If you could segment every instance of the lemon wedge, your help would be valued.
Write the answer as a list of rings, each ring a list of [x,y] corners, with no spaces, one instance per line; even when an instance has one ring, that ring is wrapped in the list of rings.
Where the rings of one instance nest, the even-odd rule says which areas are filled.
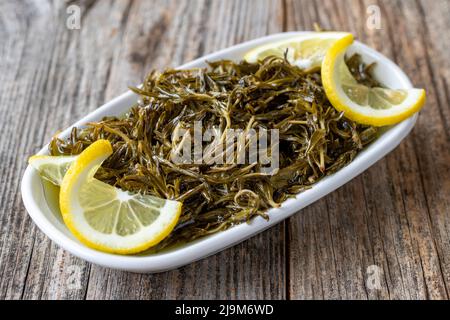
[[[49,181],[53,184],[58,186],[61,185],[64,176],[70,166],[75,160],[77,156],[54,156],[40,155],[36,155],[29,158],[29,164],[39,172],[40,176],[44,179]]]
[[[287,59],[290,63],[299,67],[305,70],[317,69],[321,67],[322,62],[330,46],[339,39],[350,35],[349,33],[341,32],[312,32],[307,34],[260,46],[248,52],[243,58],[248,62],[255,62],[271,55],[282,57],[286,54]]]
[[[62,181],[59,200],[61,212],[65,223],[70,230],[81,242],[90,247],[98,250],[112,253],[129,254],[137,253],[157,244],[171,232],[178,221],[183,203],[146,195],[127,192],[109,185],[94,178],[95,173],[102,163],[106,159],[112,154],[112,148],[110,142],[106,140],[98,140],[83,151],[69,168]]]
[[[409,117],[413,114],[419,111],[424,104],[426,99],[426,95],[424,89],[404,89],[396,90],[377,87],[371,88],[358,83],[351,74],[344,60],[346,50],[353,42],[353,37],[351,34],[333,43],[329,49],[323,61],[321,71],[322,81],[327,97],[336,110],[343,111],[346,117],[358,123],[376,126],[383,126],[395,124]]]

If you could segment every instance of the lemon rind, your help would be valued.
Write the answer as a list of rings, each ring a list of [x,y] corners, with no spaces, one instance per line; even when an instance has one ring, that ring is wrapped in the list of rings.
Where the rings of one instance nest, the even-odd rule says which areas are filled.
[[[77,227],[77,223],[72,211],[73,204],[72,201],[72,192],[77,183],[80,176],[85,175],[91,164],[101,162],[112,154],[111,144],[106,140],[98,140],[84,151],[77,159],[67,172],[61,185],[60,198],[60,207],[64,222],[68,228],[77,239],[88,247],[101,251],[109,253],[122,254],[133,254],[141,252],[158,243],[170,234],[178,221],[182,208],[182,203],[173,201],[167,200],[166,205],[161,209],[162,213],[169,205],[169,209],[173,216],[167,222],[162,230],[149,240],[132,247],[112,247],[92,240]],[[171,210],[170,206],[175,206]]]
[[[426,94],[424,89],[408,89],[409,93],[415,92],[416,98],[413,103],[409,106],[405,104],[392,111],[378,115],[375,109],[366,113],[354,111],[362,107],[351,101],[343,91],[338,84],[336,68],[336,64],[342,62],[346,50],[354,41],[353,35],[349,35],[336,41],[329,49],[323,61],[321,75],[323,84],[327,97],[332,105],[339,111],[344,112],[345,117],[358,123],[376,126],[384,126],[396,124],[408,118],[419,111],[425,103],[426,99]]]

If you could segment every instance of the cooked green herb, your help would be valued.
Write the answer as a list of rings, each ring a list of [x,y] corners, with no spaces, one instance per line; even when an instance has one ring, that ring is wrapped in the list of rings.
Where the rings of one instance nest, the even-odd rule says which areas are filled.
[[[373,70],[376,64],[372,63],[369,65],[365,65],[362,60],[362,58],[359,54],[355,54],[346,59],[346,63],[350,71],[356,80],[360,83],[369,87],[383,87],[383,85],[378,82],[373,75]]]
[[[284,59],[271,56],[257,63],[222,61],[212,62],[208,69],[184,70],[168,70],[160,74],[152,71],[145,80],[142,87],[133,89],[140,97],[140,101],[123,117],[108,117],[99,122],[89,123],[85,129],[74,128],[70,137],[65,140],[55,138],[50,145],[51,155],[61,155],[78,154],[97,139],[108,139],[114,148],[114,154],[105,161],[96,176],[100,180],[129,191],[140,192],[183,202],[183,213],[176,228],[169,237],[159,244],[159,248],[181,242],[186,242],[249,220],[256,215],[266,217],[265,212],[270,208],[278,206],[285,200],[308,188],[321,178],[338,170],[350,162],[362,148],[377,137],[377,128],[359,125],[347,119],[332,107],[324,93],[319,72],[306,73]],[[194,121],[202,121],[204,128],[237,129],[279,129],[279,171],[271,176],[260,173],[259,164],[213,164],[176,164],[171,161],[170,154],[177,142],[172,139],[173,131],[180,127],[191,129]],[[348,60],[351,71],[357,79],[369,83],[375,83],[369,70],[355,55]]]

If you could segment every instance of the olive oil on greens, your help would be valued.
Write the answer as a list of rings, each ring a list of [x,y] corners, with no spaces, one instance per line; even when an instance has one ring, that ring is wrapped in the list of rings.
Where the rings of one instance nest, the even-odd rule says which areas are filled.
[[[189,70],[167,70],[163,73],[151,72],[146,78],[142,87],[131,89],[140,96],[140,101],[122,117],[107,117],[98,122],[90,123],[83,129],[74,128],[69,139],[54,138],[49,147],[51,155],[76,155],[98,139],[106,139],[111,142],[114,152],[103,164],[95,178],[125,190],[183,201],[183,211],[175,230],[153,250],[157,250],[187,242],[249,220],[257,214],[267,219],[266,210],[280,206],[283,201],[306,189],[323,177],[335,172],[353,160],[357,153],[378,136],[377,128],[357,124],[347,119],[332,107],[326,96],[321,82],[320,71],[305,72],[282,58],[272,56],[256,63],[222,61],[210,62],[208,68]],[[204,128],[262,129],[279,129],[279,171],[272,176],[261,173],[257,164],[186,164],[178,165],[172,162],[170,156],[173,145],[172,132],[179,124],[189,128],[196,121],[202,121]],[[346,59],[349,69],[357,80],[372,86],[379,85],[371,75],[372,66],[365,66],[358,54]]]

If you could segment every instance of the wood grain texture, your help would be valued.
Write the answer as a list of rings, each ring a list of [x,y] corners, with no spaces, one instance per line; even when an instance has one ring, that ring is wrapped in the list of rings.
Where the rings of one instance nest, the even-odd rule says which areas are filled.
[[[411,78],[414,84],[427,89],[428,97],[427,107],[422,111],[414,131],[396,150],[352,182],[290,219],[288,230],[290,237],[288,244],[290,254],[289,275],[289,288],[292,298],[314,298],[401,299],[448,299],[450,281],[448,259],[450,247],[449,230],[450,215],[449,206],[449,175],[448,102],[448,74],[450,67],[445,51],[449,49],[448,1],[440,1],[432,5],[425,1],[376,1],[381,11],[381,30],[369,30],[366,26],[366,8],[374,1],[322,1],[319,9],[308,11],[310,21],[298,15],[308,2],[288,1],[289,12],[287,24],[289,30],[306,29],[305,22],[317,21],[326,28],[351,31],[362,41],[376,48],[399,64]],[[372,290],[366,286],[367,268],[371,265],[380,266],[382,273],[381,290]],[[432,20],[434,26],[427,26]]]
[[[450,6],[447,0],[426,1],[422,0],[327,0],[323,1],[297,0],[220,1],[188,0],[22,1],[2,0],[0,4],[0,122],[3,131],[0,137],[0,299],[151,299],[238,298],[259,299],[448,299],[450,290],[450,60],[447,55],[450,50]],[[155,275],[143,275],[111,270],[92,265],[72,256],[51,242],[33,223],[24,209],[20,194],[20,182],[28,157],[38,150],[56,132],[142,80],[147,71],[178,65],[210,52],[271,33],[293,30],[310,30],[315,21],[327,29],[351,31],[362,41],[377,49],[401,65],[416,86],[427,88],[428,101],[411,135],[393,152],[356,179],[282,223],[239,245],[180,269]],[[67,5],[79,5],[82,15],[80,31],[66,28]],[[366,26],[368,5],[375,5],[381,10],[381,29],[371,29]],[[368,281],[374,265],[380,272],[380,286],[374,289]]]

